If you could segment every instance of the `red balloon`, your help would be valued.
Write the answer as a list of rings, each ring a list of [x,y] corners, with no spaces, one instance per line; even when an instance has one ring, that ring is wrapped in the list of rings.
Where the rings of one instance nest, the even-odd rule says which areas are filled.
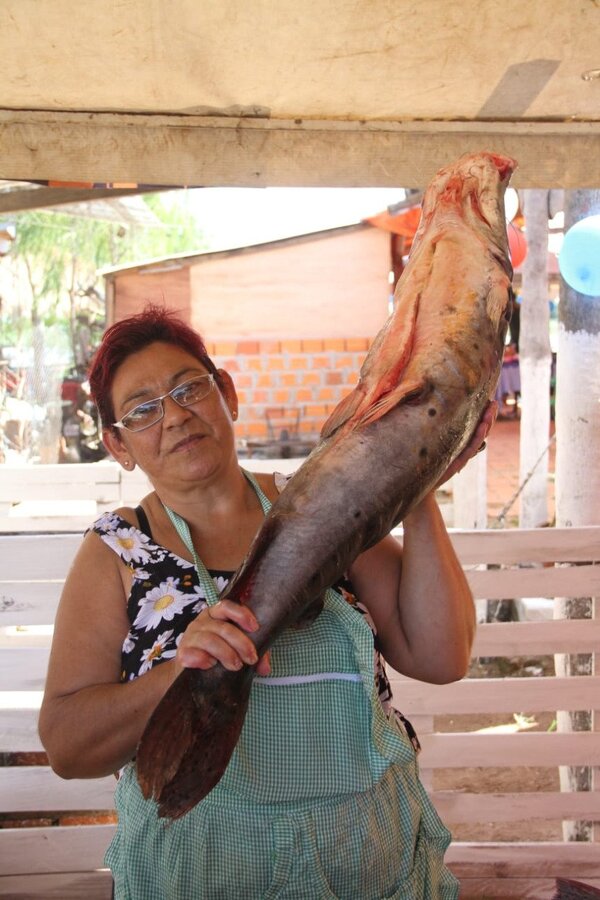
[[[518,268],[523,262],[527,254],[528,248],[526,238],[522,231],[514,225],[509,224],[508,229],[508,237],[509,249],[513,268]]]

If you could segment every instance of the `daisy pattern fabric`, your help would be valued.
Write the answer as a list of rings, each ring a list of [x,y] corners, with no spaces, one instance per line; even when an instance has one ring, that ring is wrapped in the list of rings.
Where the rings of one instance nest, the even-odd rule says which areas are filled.
[[[193,564],[170,552],[115,513],[105,513],[91,527],[111,549],[118,554],[133,576],[131,592],[128,601],[128,617],[131,625],[122,647],[122,664],[121,681],[132,680],[148,671],[159,662],[174,657],[181,637],[188,625],[207,604],[204,591],[199,583]],[[231,572],[211,572],[216,589],[219,593],[229,580]]]

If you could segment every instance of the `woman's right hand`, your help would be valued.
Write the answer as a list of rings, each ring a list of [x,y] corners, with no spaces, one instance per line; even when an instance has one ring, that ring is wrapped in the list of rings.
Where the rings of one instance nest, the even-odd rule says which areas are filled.
[[[211,606],[207,606],[187,628],[180,642],[177,653],[177,662],[184,668],[210,669],[218,662],[225,668],[232,671],[239,670],[244,665],[256,666],[257,675],[267,675],[270,671],[269,652],[265,653],[259,661],[255,645],[245,632],[251,633],[258,630],[259,624],[249,607],[224,599]]]

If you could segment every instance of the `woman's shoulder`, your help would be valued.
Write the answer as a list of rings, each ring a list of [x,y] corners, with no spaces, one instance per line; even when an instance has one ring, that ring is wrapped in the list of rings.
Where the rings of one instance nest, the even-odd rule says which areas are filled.
[[[140,528],[137,513],[133,508],[123,507],[116,510],[104,513],[96,519],[88,531],[96,534],[109,547],[132,569],[145,568],[149,565],[161,563],[168,557],[172,558],[179,568],[193,568],[193,564],[179,558],[157,543]]]

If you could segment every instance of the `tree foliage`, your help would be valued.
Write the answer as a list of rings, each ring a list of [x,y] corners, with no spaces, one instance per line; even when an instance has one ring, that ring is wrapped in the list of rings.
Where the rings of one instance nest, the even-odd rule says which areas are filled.
[[[156,224],[148,225],[123,223],[63,213],[56,209],[40,210],[18,214],[15,219],[16,239],[11,254],[11,264],[26,273],[30,296],[10,305],[10,297],[4,297],[4,329],[22,332],[25,322],[15,322],[15,317],[25,319],[34,326],[38,322],[49,325],[58,321],[72,321],[80,307],[88,308],[90,296],[102,303],[103,282],[99,272],[102,268],[136,263],[141,260],[203,249],[205,242],[192,211],[187,208],[183,191],[176,194],[145,194],[142,199],[156,219]]]

